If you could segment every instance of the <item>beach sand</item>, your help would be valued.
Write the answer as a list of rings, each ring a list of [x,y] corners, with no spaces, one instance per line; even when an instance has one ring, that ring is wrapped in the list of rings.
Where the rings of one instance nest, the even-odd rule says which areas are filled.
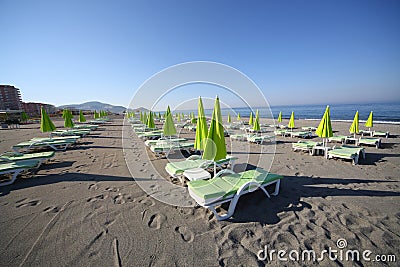
[[[305,153],[292,151],[290,142],[296,142],[298,138],[278,137],[276,147],[272,144],[252,145],[243,142],[229,143],[228,147],[239,159],[234,171],[240,171],[246,168],[246,163],[269,169],[269,163],[273,156],[271,172],[283,175],[280,194],[268,200],[260,190],[241,197],[233,217],[226,221],[217,221],[211,212],[201,207],[175,207],[154,199],[152,195],[162,195],[161,188],[149,188],[153,193],[144,192],[138,183],[156,179],[170,182],[164,169],[167,160],[155,158],[133,132],[121,138],[123,121],[116,117],[112,122],[103,126],[89,136],[79,141],[79,145],[64,152],[57,152],[55,157],[45,164],[36,173],[22,176],[12,185],[0,188],[0,225],[1,229],[0,248],[0,266],[216,266],[309,266],[317,263],[308,261],[296,261],[280,262],[275,254],[273,261],[259,261],[256,254],[266,246],[270,250],[315,250],[317,254],[330,247],[337,250],[337,239],[344,238],[348,243],[345,249],[370,250],[372,259],[376,254],[393,255],[400,261],[400,171],[400,125],[376,124],[374,130],[390,130],[392,137],[382,140],[382,148],[366,147],[366,159],[360,161],[360,165],[353,166],[350,161],[325,159],[321,156],[311,156]],[[35,137],[47,135],[40,133],[37,124],[0,131],[0,153],[8,151],[13,144]],[[399,266],[395,263],[366,262],[363,258],[359,262],[331,261],[326,255],[318,266]],[[172,193],[171,198],[193,205],[184,186]],[[340,134],[347,134],[350,123],[333,122],[333,129]],[[318,121],[296,121],[296,126],[317,126]],[[129,171],[123,154],[129,154]],[[185,132],[184,136],[193,138],[193,132]],[[123,144],[131,147],[123,152]],[[61,121],[56,121],[57,126],[63,125]]]

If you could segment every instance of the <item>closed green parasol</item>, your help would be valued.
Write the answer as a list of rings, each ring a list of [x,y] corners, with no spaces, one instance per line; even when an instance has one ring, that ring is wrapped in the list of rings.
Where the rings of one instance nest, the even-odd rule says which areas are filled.
[[[44,107],[41,107],[41,123],[40,128],[41,132],[51,132],[55,130],[56,130],[56,128],[48,115],[45,110]]]
[[[74,126],[74,124],[72,120],[73,116],[71,111],[69,110],[63,110],[65,111],[64,118],[64,127],[67,128],[73,128]]]
[[[319,137],[323,138],[323,146],[325,146],[327,142],[326,141],[328,140],[325,139],[332,137],[333,135],[333,134],[330,117],[330,110],[329,106],[327,106],[324,114],[316,131],[316,133]]]
[[[86,122],[86,118],[84,117],[83,112],[84,111],[80,110],[79,117],[79,122],[82,122],[80,123]]]
[[[205,115],[202,101],[201,97],[199,97],[198,104],[198,113],[196,129],[195,141],[194,148],[198,150],[203,150],[204,148],[204,140],[207,136],[207,124]]]
[[[294,112],[292,111],[288,126],[288,128],[292,129],[291,130],[295,127],[294,116]]]
[[[154,116],[153,112],[150,111],[148,116],[147,125],[148,128],[155,128]]]
[[[278,122],[282,122],[282,112],[280,112],[277,119]]]
[[[367,120],[365,124],[365,126],[369,128],[369,132],[370,130],[373,126],[373,111],[371,111]]]
[[[163,128],[163,135],[166,136],[172,136],[177,134],[176,130],[172,116],[172,114],[171,113],[167,111],[167,114]],[[169,105],[168,108],[169,110]]]
[[[354,117],[353,121],[349,130],[349,132],[354,134],[354,139],[357,133],[359,133],[359,112],[357,111]]]
[[[254,121],[253,124],[253,131],[258,132],[260,131],[259,118],[259,111],[257,110],[256,112],[256,116]]]
[[[219,98],[217,96],[216,98],[210,128],[209,128],[203,154],[203,159],[211,160],[216,161],[226,158],[227,154],[225,140],[224,132],[224,128],[222,124],[222,118],[221,114]]]

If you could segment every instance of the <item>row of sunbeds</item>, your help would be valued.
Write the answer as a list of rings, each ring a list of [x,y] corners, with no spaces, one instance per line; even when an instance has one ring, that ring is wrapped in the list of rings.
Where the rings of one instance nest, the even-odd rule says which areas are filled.
[[[63,151],[72,146],[76,145],[79,139],[86,136],[92,131],[97,129],[98,125],[87,125],[81,124],[69,130],[60,130],[52,132],[49,137],[41,138],[33,138],[27,141],[16,144],[12,146],[12,152],[6,152],[0,155],[0,175],[3,176],[11,175],[12,176],[8,179],[0,181],[0,186],[5,186],[14,183],[18,175],[24,172],[38,169],[42,163],[54,157],[56,151]],[[51,150],[49,151],[42,151],[44,150]]]
[[[200,155],[193,155],[182,161],[170,162],[166,164],[165,169],[171,177],[179,179],[182,183],[186,182],[190,196],[201,206],[210,209],[215,215],[218,220],[224,220],[229,218],[233,215],[237,203],[241,195],[260,189],[268,196],[279,194],[280,182],[283,176],[270,173],[260,168],[237,173],[232,172],[237,158],[229,156],[225,157],[227,158],[216,161],[202,159]],[[165,139],[159,139],[155,140],[144,134],[158,130],[150,129],[144,129],[142,124],[140,126],[138,121],[131,121],[135,131],[142,127],[143,132],[139,132],[138,137],[145,139],[144,143],[154,152],[160,147],[168,147],[171,143],[176,149],[181,149],[187,140],[183,138]],[[229,207],[226,213],[217,212],[216,206],[229,202]],[[250,139],[255,136],[247,135],[246,140]],[[211,179],[211,172],[214,172],[214,177]]]

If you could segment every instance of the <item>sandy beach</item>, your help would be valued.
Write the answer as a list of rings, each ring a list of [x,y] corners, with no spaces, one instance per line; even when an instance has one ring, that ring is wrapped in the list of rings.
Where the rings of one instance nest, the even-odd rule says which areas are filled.
[[[90,135],[80,140],[78,145],[63,152],[57,152],[55,157],[42,165],[36,173],[23,175],[13,185],[0,187],[1,266],[284,266],[397,266],[396,262],[376,262],[331,260],[327,257],[318,262],[302,261],[279,261],[276,257],[270,261],[257,259],[257,254],[267,246],[269,250],[315,250],[317,254],[328,248],[337,249],[337,239],[345,239],[347,243],[346,249],[371,250],[371,259],[377,255],[395,255],[398,262],[400,255],[400,125],[388,124],[374,124],[374,130],[390,131],[390,138],[382,138],[382,149],[365,146],[366,158],[353,167],[350,161],[332,159],[328,160],[320,156],[311,156],[303,152],[293,152],[291,143],[300,139],[287,137],[277,137],[276,146],[269,143],[260,145],[237,141],[231,143],[227,137],[228,151],[239,158],[234,170],[238,172],[254,165],[284,176],[279,195],[269,199],[260,191],[242,196],[231,219],[219,222],[208,209],[200,207],[180,207],[169,205],[157,200],[138,185],[139,181],[161,179],[169,183],[173,183],[164,169],[167,159],[157,159],[133,131],[122,137],[123,121],[121,116],[111,122],[101,126]],[[0,131],[0,154],[9,151],[12,145],[35,137],[48,136],[39,132],[39,123]],[[348,135],[349,122],[331,122],[336,134]],[[194,204],[187,192],[186,187],[181,187],[171,198],[187,201],[188,205]],[[307,126],[317,126],[318,121],[296,121],[296,127]],[[194,132],[183,130],[181,135],[193,141]],[[152,188],[155,194],[162,194],[161,188]],[[128,153],[130,159],[127,166],[124,153]],[[55,126],[61,126],[63,122],[58,120]],[[123,150],[123,146],[130,146],[129,150]]]

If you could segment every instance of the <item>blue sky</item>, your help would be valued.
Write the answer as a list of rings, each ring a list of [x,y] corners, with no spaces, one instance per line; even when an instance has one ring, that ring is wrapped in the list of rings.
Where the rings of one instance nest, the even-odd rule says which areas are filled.
[[[400,101],[400,1],[241,1],[150,1],[49,0],[45,1],[0,0],[0,31],[2,39],[0,46],[0,84],[11,84],[21,88],[23,101],[38,101],[61,105],[96,100],[113,104],[127,106],[140,85],[157,72],[176,64],[191,61],[211,61],[226,64],[244,73],[258,85],[271,105],[319,104]],[[168,104],[199,96],[196,86],[188,86],[186,90],[179,90],[179,96],[172,94],[166,97]],[[139,105],[152,106],[145,101]],[[210,95],[216,95],[210,86]],[[253,105],[261,104],[254,99]],[[219,94],[222,101],[224,95]]]

